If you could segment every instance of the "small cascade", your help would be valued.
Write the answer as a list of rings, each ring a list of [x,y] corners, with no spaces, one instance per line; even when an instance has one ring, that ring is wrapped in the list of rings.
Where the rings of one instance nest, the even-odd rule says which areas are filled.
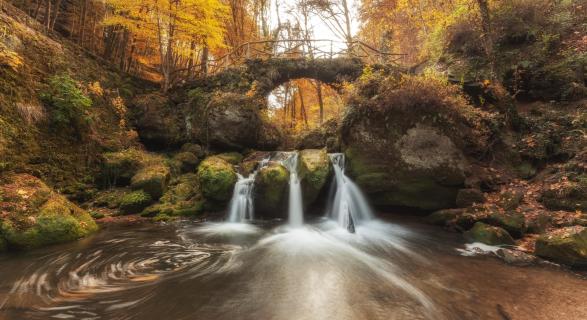
[[[355,224],[363,221],[372,219],[373,214],[366,199],[356,184],[348,177],[344,174],[345,162],[344,154],[340,153],[328,154],[334,167],[335,177],[335,186],[329,200],[329,207],[327,215],[338,221],[339,225],[353,234],[355,231]]]
[[[259,162],[258,168],[247,177],[237,173],[238,179],[235,185],[232,198],[230,202],[229,210],[228,221],[232,223],[243,223],[254,218],[253,193],[255,178],[258,171],[269,163],[269,157]]]
[[[287,155],[289,156],[281,162],[288,170],[290,174],[289,189],[289,196],[288,215],[289,225],[292,227],[301,227],[303,224],[303,207],[301,187],[300,181],[298,175],[297,169],[298,165],[298,152],[293,152]]]

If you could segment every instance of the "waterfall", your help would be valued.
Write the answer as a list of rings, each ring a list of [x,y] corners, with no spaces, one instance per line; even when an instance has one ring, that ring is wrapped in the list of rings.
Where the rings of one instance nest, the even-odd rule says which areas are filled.
[[[289,190],[288,218],[290,227],[301,227],[303,224],[303,208],[301,186],[297,171],[298,163],[298,152],[291,152],[288,156],[282,163],[288,170],[290,174]]]
[[[246,177],[238,173],[238,180],[235,185],[232,198],[230,202],[228,220],[232,223],[242,223],[248,220],[253,220],[254,216],[253,195],[254,183],[257,172],[268,164],[270,158],[267,158],[260,161],[256,169]]]
[[[338,222],[341,227],[346,228],[349,232],[354,233],[355,229],[355,223],[366,220],[372,219],[373,214],[366,199],[356,184],[348,177],[344,174],[345,162],[344,154],[339,153],[328,154],[333,165],[335,174],[335,186],[329,200],[329,208],[327,214]]]

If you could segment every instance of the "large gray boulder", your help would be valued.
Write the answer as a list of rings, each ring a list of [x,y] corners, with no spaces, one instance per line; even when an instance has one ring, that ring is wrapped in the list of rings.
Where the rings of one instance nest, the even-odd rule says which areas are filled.
[[[343,149],[347,157],[349,171],[377,207],[405,207],[432,211],[456,206],[456,195],[464,184],[468,165],[467,154],[477,152],[486,148],[489,132],[484,123],[484,114],[468,104],[455,89],[439,81],[417,77],[405,77],[400,80],[393,77],[374,77],[374,79],[361,80],[348,101],[349,109],[344,118],[341,130]]]

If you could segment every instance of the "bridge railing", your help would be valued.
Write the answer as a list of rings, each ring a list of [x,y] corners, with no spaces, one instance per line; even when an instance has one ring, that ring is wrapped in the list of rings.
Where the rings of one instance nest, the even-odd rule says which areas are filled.
[[[354,58],[358,58],[367,63],[398,64],[400,60],[407,55],[401,54],[385,52],[358,40],[350,43],[326,39],[313,39],[309,40],[301,39],[281,39],[279,40],[264,40],[247,42],[237,46],[225,54],[221,56],[210,59],[207,63],[207,73],[213,74],[234,66],[242,65],[246,60],[257,59],[265,60],[274,59],[291,59],[295,58],[316,59],[331,59],[343,57]],[[202,65],[193,66],[199,70],[202,69]]]

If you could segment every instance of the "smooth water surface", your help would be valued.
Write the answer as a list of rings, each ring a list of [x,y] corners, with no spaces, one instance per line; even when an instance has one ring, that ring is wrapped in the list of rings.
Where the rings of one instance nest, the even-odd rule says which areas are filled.
[[[587,319],[587,281],[571,273],[552,267],[512,267],[490,257],[464,257],[456,249],[463,248],[457,235],[411,222],[394,223],[372,220],[356,225],[356,234],[351,234],[331,220],[321,220],[298,229],[279,226],[225,223],[220,224],[183,222],[171,225],[147,225],[130,229],[108,229],[91,238],[72,244],[50,247],[22,254],[0,256],[0,319],[249,319],[254,320],[291,319],[509,319]]]

